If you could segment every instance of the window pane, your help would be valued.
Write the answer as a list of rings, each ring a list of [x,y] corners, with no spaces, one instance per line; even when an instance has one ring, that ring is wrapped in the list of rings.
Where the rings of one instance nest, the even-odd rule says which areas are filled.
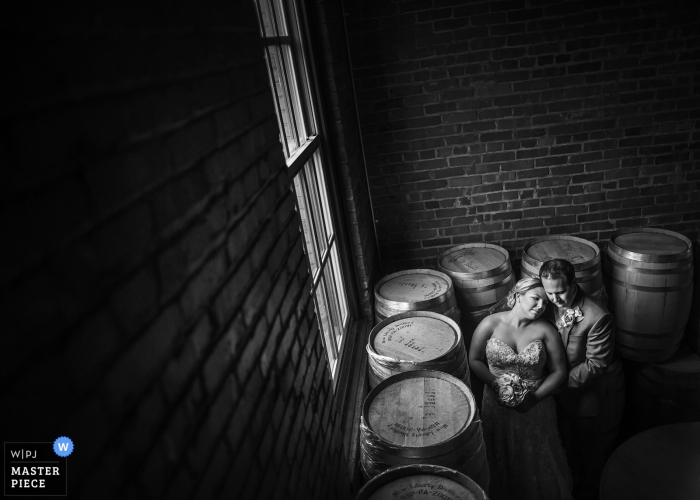
[[[305,130],[297,86],[291,59],[291,52],[288,46],[275,46],[267,46],[266,55],[271,75],[272,85],[275,91],[277,102],[276,109],[281,130],[283,131],[286,157],[290,157],[307,138]]]
[[[340,308],[341,324],[345,326],[348,316],[347,298],[345,291],[345,285],[339,265],[339,257],[337,247],[338,246],[334,243],[331,250],[330,263],[327,265],[331,267],[335,281],[336,289],[338,292],[338,296]]]
[[[305,194],[307,191],[306,187],[304,186],[305,182],[302,169],[299,175],[296,176],[294,180],[295,191],[297,198],[303,234],[312,276],[315,275],[316,271],[320,265],[319,255],[315,244],[314,227],[310,219],[309,206]]]
[[[325,225],[325,231],[326,237],[329,241],[334,232],[331,224],[331,217],[327,192],[326,183],[321,162],[320,150],[314,154],[315,163],[314,161],[314,168],[315,178],[318,186],[320,186],[320,201],[323,212],[324,220],[327,221]]]
[[[303,71],[298,75],[299,95],[301,96],[305,112],[305,120],[307,135],[313,135],[318,133],[316,110],[314,106],[314,100],[311,94],[311,88],[308,72]],[[303,44],[304,36],[298,31],[295,40],[296,43],[291,47],[295,48],[292,52],[298,68],[308,68],[304,55]]]
[[[281,4],[281,0],[258,0],[259,12],[262,24],[263,32],[263,36],[268,37],[283,36],[287,35],[286,21]]]
[[[330,362],[332,368],[337,357],[337,345],[333,331],[330,310],[328,303],[327,289],[324,282],[323,277],[322,276],[315,294],[317,308],[317,312],[323,332],[323,336]]]
[[[324,259],[324,253],[327,249],[326,226],[330,224],[330,220],[326,218],[321,206],[321,199],[318,191],[325,191],[325,186],[318,184],[316,175],[314,175],[316,162],[314,159],[318,157],[314,155],[304,168],[303,173],[307,182],[309,187],[310,207],[312,211],[312,218],[315,229],[314,234],[316,238],[317,246],[321,259]]]
[[[349,320],[349,311],[340,262],[330,203],[334,201],[326,183],[319,146],[322,142],[315,114],[314,95],[311,91],[311,76],[303,47],[304,35],[298,22],[296,7],[292,0],[255,0],[258,10],[261,34],[265,39],[265,53],[280,131],[280,137],[290,169],[296,174],[293,180],[304,243],[312,277],[312,292],[317,318],[332,374],[335,379],[338,371],[339,352]]]
[[[323,273],[328,295],[328,301],[330,308],[330,317],[332,324],[334,336],[337,345],[340,343],[343,332],[343,325],[339,308],[337,289],[331,267],[327,261]]]

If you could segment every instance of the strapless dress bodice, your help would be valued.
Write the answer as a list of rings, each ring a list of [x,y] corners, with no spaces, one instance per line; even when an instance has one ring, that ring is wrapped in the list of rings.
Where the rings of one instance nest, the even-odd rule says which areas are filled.
[[[547,360],[547,356],[543,340],[536,340],[529,343],[520,353],[516,353],[509,345],[498,339],[491,338],[487,341],[486,348],[486,356],[490,371],[495,375],[498,376],[506,372],[516,373],[521,379],[534,381],[542,378],[544,373],[544,368]]]

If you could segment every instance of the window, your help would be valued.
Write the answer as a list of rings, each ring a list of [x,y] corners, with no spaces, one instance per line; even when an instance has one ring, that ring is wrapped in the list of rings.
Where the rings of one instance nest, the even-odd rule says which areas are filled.
[[[275,101],[281,139],[289,170],[293,178],[299,216],[312,278],[312,293],[323,339],[334,382],[339,371],[339,362],[349,322],[348,302],[343,274],[339,259],[338,242],[334,227],[328,189],[325,163],[322,148],[323,138],[320,132],[318,112],[314,102],[307,59],[305,55],[299,12],[294,0],[255,0],[265,47],[265,56]]]

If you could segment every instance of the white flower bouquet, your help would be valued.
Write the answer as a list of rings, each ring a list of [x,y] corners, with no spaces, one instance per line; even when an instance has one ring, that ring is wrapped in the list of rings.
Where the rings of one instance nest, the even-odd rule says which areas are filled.
[[[531,389],[531,385],[524,382],[517,374],[510,372],[506,372],[496,378],[492,384],[492,387],[497,397],[499,403],[511,408],[519,405],[525,398]]]

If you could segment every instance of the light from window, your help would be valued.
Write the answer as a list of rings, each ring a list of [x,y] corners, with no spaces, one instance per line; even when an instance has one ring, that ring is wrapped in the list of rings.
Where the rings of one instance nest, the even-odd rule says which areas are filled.
[[[321,148],[322,139],[316,129],[317,118],[309,83],[309,72],[304,54],[298,10],[293,0],[254,0],[257,6],[271,86],[274,96],[280,136],[290,172],[294,177],[294,186],[306,253],[312,278],[312,292],[323,341],[334,382],[339,370],[339,361],[349,320],[348,303],[328,193],[324,161]]]

